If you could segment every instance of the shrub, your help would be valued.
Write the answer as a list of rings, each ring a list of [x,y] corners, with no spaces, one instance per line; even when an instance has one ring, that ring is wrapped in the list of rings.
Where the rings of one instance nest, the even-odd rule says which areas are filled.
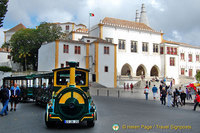
[[[7,72],[11,72],[12,70],[10,67],[6,66],[0,66],[0,71]]]

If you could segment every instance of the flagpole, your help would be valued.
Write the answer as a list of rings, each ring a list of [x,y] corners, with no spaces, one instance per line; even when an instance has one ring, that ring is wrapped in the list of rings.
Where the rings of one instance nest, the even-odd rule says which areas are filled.
[[[89,37],[90,29],[90,12],[89,15],[89,24],[88,31],[88,35]]]

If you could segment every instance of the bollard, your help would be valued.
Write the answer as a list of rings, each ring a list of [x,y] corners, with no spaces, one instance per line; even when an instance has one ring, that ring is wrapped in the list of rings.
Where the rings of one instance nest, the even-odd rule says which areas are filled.
[[[118,89],[118,99],[120,96],[120,91]]]
[[[109,96],[109,90],[107,90],[107,96]]]
[[[99,89],[97,89],[97,96],[99,96]]]

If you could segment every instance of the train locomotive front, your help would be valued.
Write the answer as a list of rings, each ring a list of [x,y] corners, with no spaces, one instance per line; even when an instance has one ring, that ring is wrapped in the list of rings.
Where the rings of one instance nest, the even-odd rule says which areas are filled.
[[[45,116],[45,122],[47,127],[52,127],[55,123],[74,124],[79,124],[85,121],[87,122],[87,126],[92,127],[94,126],[94,121],[97,120],[96,107],[89,93],[89,70],[85,69],[78,68],[76,67],[77,63],[75,62],[70,62],[69,65],[71,67],[62,68],[53,70],[54,74],[54,85],[53,90],[52,97],[48,104],[47,105]]]

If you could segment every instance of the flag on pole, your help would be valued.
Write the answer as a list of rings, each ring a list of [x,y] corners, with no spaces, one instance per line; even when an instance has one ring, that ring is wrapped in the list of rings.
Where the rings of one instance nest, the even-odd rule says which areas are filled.
[[[94,15],[94,13],[89,13],[90,17],[93,17]]]

